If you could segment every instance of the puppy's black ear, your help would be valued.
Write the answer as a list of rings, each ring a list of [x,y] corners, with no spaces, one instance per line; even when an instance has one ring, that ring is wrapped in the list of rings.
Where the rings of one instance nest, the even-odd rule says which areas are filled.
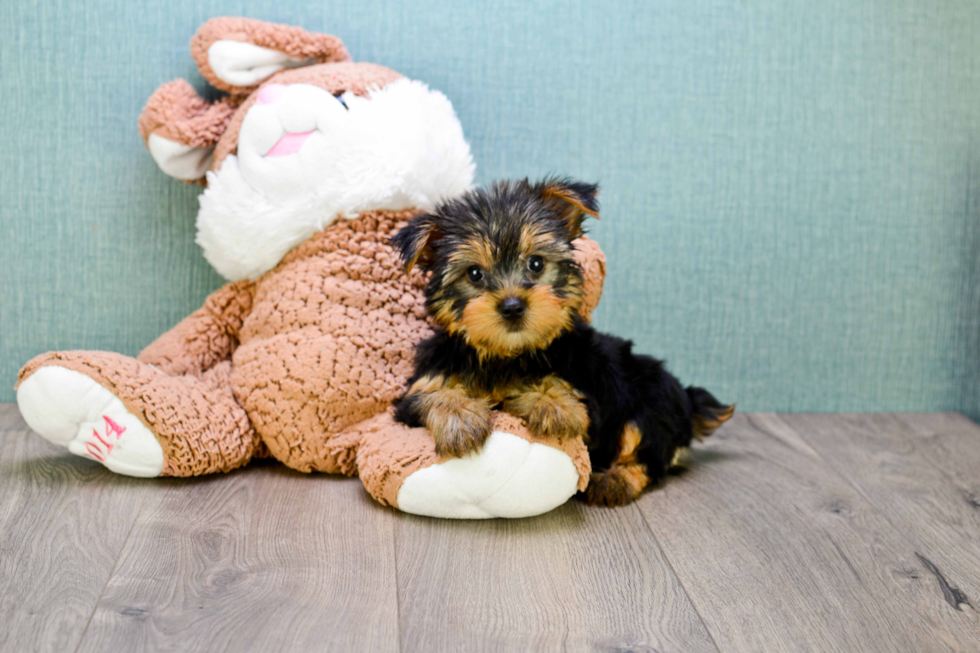
[[[417,264],[426,269],[434,263],[434,245],[442,235],[437,226],[438,217],[430,214],[421,214],[414,217],[390,239],[390,244],[398,250],[403,261],[407,274]]]
[[[564,225],[570,240],[580,237],[583,233],[582,222],[586,215],[598,219],[599,208],[597,197],[599,189],[598,185],[575,181],[567,178],[550,178],[540,184],[541,193],[544,201],[558,211],[559,218]]]

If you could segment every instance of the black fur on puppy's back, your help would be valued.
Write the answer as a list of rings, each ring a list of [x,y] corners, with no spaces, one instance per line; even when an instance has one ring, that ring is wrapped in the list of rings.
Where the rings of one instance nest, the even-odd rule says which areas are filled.
[[[634,424],[643,436],[636,449],[637,461],[646,465],[650,483],[655,483],[665,476],[677,450],[690,445],[693,438],[709,434],[694,428],[698,420],[715,420],[730,410],[704,389],[683,386],[666,368],[663,361],[633,353],[631,341],[597,331],[580,319],[570,332],[560,337],[546,353],[557,369],[557,373],[585,395],[591,421],[589,432],[589,449],[594,469],[605,470],[614,464],[622,451],[621,435],[628,424]]]

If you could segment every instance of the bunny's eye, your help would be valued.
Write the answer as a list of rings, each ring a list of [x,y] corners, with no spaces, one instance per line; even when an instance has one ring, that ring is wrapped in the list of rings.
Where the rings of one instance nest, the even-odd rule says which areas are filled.
[[[343,93],[342,93],[334,95],[334,96],[341,104],[345,110],[349,110],[348,106],[343,98]]]

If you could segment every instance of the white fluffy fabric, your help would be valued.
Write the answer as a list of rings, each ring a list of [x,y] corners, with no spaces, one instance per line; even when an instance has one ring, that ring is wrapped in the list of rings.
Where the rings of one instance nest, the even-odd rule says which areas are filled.
[[[52,443],[66,448],[73,454],[96,460],[115,473],[138,477],[158,477],[163,470],[164,458],[163,451],[155,436],[143,425],[139,418],[129,412],[119,398],[87,376],[73,370],[55,366],[47,366],[38,370],[21,384],[17,392],[17,401],[22,415],[31,429]]]
[[[571,458],[563,451],[538,443],[531,443],[511,433],[496,430],[489,437],[481,451],[418,470],[405,479],[397,497],[398,508],[405,512],[435,517],[459,519],[519,518],[543,514],[563,504],[576,493],[579,474]]]
[[[228,280],[258,277],[275,266],[287,252],[339,218],[352,218],[367,210],[418,208],[427,211],[440,201],[461,194],[473,184],[474,164],[460,124],[447,97],[419,82],[402,78],[361,98],[347,92],[342,102],[319,87],[303,84],[289,85],[269,103],[255,103],[243,122],[237,153],[224,160],[218,172],[208,172],[208,188],[200,199],[197,240],[209,262]],[[312,132],[297,153],[281,156],[266,156],[284,134]]]
[[[218,40],[208,48],[208,62],[216,77],[233,86],[249,86],[256,84],[272,74],[286,68],[295,68],[313,63],[314,59],[310,58],[304,59],[289,56],[280,52],[248,43],[230,40]]]
[[[160,136],[154,133],[149,136],[147,144],[152,157],[163,172],[177,179],[190,181],[199,179],[205,176],[206,172],[211,166],[213,158],[213,148],[199,148],[175,142]]]

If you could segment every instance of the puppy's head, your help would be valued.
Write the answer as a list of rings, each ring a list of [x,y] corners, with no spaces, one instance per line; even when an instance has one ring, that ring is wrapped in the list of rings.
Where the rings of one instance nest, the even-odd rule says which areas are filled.
[[[573,258],[573,241],[583,234],[582,222],[586,216],[598,217],[597,186],[564,179],[549,179],[533,185],[527,181],[497,182],[490,190],[478,189],[436,207],[433,213],[416,216],[392,238],[392,244],[399,249],[408,271],[417,264],[432,273],[426,292],[428,313],[452,334],[461,336],[483,356],[509,357],[548,346],[556,336],[569,327],[582,302],[582,272]]]

